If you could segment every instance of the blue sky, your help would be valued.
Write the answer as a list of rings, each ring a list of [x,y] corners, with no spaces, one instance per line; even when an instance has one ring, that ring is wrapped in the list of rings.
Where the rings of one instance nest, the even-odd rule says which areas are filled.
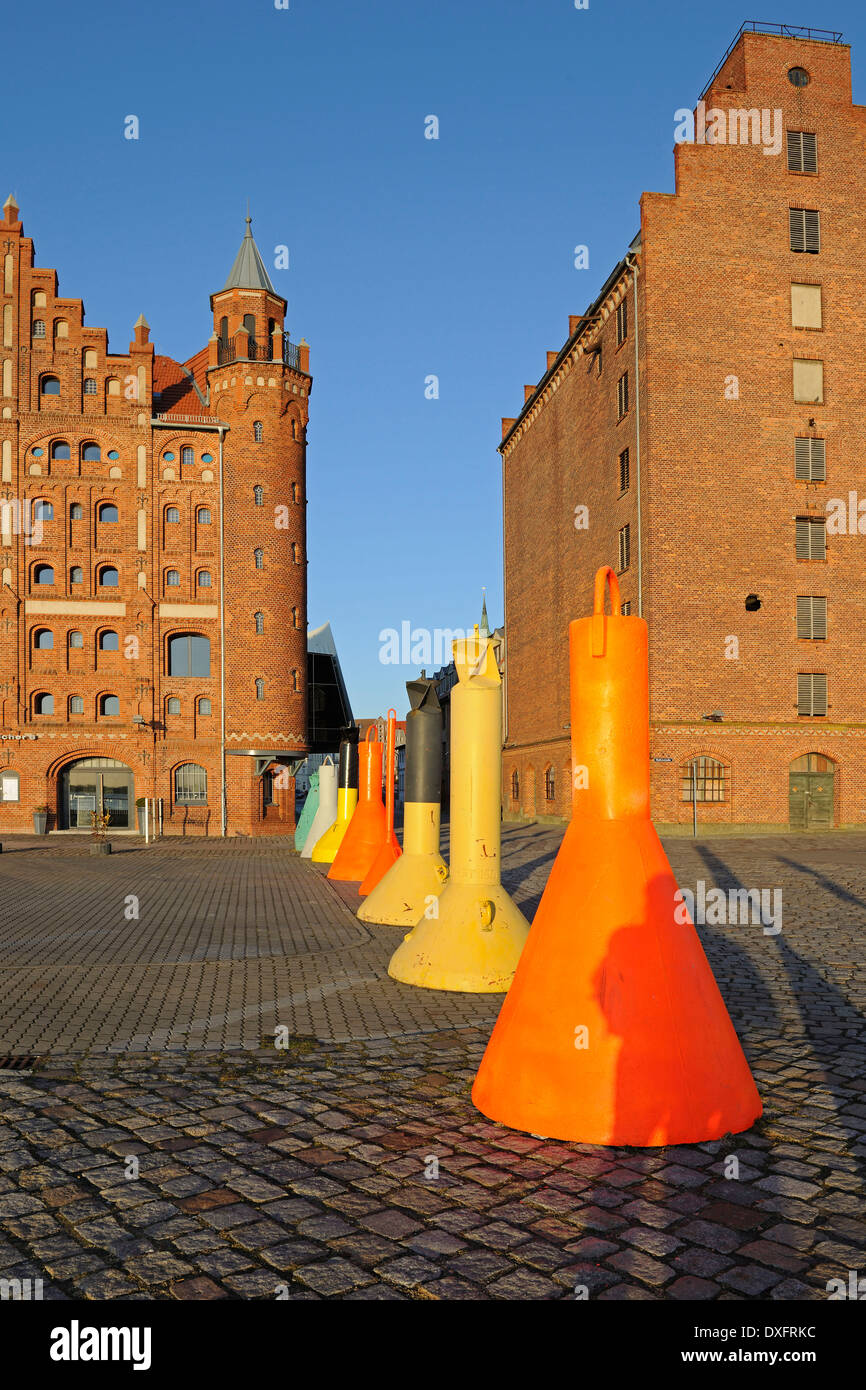
[[[309,619],[333,626],[356,716],[406,707],[405,684],[415,670],[379,662],[382,628],[465,628],[477,619],[484,584],[492,624],[502,621],[499,417],[519,413],[525,382],[536,382],[567,335],[567,318],[587,306],[639,227],[638,199],[643,189],[673,190],[673,111],[691,107],[746,15],[739,4],[616,3],[594,0],[578,12],[572,0],[294,0],[282,11],[270,0],[129,6],[93,0],[82,6],[47,0],[4,18],[4,70],[16,99],[6,104],[2,143],[5,193],[14,189],[40,265],[58,267],[61,293],[84,298],[87,324],[108,327],[111,346],[125,351],[138,313],[145,312],[158,351],[184,360],[205,343],[212,329],[207,296],[224,283],[240,242],[249,196],[255,237],[278,290],[289,300],[288,327],[311,344],[312,393],[308,457]],[[829,14],[799,1],[785,5],[785,23],[831,25],[854,47],[855,101],[866,99],[857,56],[866,22],[860,2],[838,0]],[[290,269],[273,270],[274,247],[290,246]],[[574,270],[573,247],[589,246],[589,269]],[[124,118],[140,119],[140,140],[123,139]],[[428,115],[439,117],[439,140],[423,138]],[[439,399],[425,399],[425,378],[439,377]]]

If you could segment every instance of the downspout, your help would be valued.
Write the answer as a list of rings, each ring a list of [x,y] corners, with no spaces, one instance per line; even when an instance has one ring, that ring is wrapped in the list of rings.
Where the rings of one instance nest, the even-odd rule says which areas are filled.
[[[629,256],[628,263],[633,270],[634,333],[635,355],[635,403],[636,407],[635,426],[636,475],[637,495],[637,553],[638,601],[638,616],[643,616],[642,555],[642,512],[641,479],[640,416],[639,334],[638,319],[638,280],[639,268],[636,256]]]
[[[509,667],[507,651],[508,639],[505,536],[506,518],[505,508],[506,504],[505,474],[506,464],[506,457],[503,452],[502,459],[502,478],[501,489],[502,511],[502,568],[503,590],[503,622],[504,630],[503,653],[504,676],[503,685],[503,722],[502,739],[503,747],[508,741],[508,671]]]
[[[225,676],[225,580],[224,541],[224,442],[225,428],[221,426],[219,430],[219,501],[220,517],[219,540],[220,590],[219,604],[220,614],[220,680],[221,750],[220,801],[221,823],[221,837],[225,838],[227,833],[226,753]]]

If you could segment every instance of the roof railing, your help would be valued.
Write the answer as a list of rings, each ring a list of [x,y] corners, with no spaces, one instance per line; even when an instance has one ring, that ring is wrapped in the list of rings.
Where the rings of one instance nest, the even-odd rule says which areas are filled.
[[[724,66],[744,32],[764,33],[783,37],[800,38],[822,42],[838,44],[842,42],[843,35],[841,31],[833,31],[802,26],[752,20],[743,23],[708,81],[701,90],[701,99],[706,95],[716,77]]]

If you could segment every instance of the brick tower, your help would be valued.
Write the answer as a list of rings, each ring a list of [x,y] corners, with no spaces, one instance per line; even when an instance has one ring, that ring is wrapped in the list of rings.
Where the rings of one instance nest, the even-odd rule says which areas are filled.
[[[284,329],[286,301],[275,291],[252,235],[249,216],[244,238],[224,288],[210,297],[215,329],[209,345],[207,379],[213,408],[227,427],[223,463],[225,650],[225,682],[233,697],[226,704],[227,799],[241,808],[248,797],[253,820],[261,803],[266,820],[282,825],[288,818],[294,791],[273,767],[263,772],[263,760],[306,750],[306,584],[305,463],[309,384],[309,348],[291,343]]]

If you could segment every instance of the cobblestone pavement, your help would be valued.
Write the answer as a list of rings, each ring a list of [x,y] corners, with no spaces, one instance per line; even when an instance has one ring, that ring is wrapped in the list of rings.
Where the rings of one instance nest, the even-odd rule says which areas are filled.
[[[363,928],[334,886],[275,842],[159,846],[92,861],[83,847],[6,842],[0,865],[5,885],[0,933],[0,1051],[38,1054],[29,1074],[0,1070],[0,1279],[42,1277],[46,1299],[346,1298],[573,1299],[577,1285],[597,1299],[824,1299],[828,1280],[863,1271],[866,1084],[860,940],[866,923],[866,835],[844,835],[665,841],[680,885],[783,889],[783,932],[773,937],[752,926],[698,928],[764,1099],[765,1114],[751,1132],[709,1144],[657,1150],[605,1149],[541,1140],[493,1125],[473,1109],[468,1091],[500,1001],[404,989],[384,975],[398,932]],[[531,916],[560,836],[547,827],[505,829],[505,881]],[[288,1052],[260,1045],[276,1021],[291,1026]],[[139,920],[123,918],[127,895],[139,897]],[[737,1180],[723,1176],[731,1154],[740,1161]]]

